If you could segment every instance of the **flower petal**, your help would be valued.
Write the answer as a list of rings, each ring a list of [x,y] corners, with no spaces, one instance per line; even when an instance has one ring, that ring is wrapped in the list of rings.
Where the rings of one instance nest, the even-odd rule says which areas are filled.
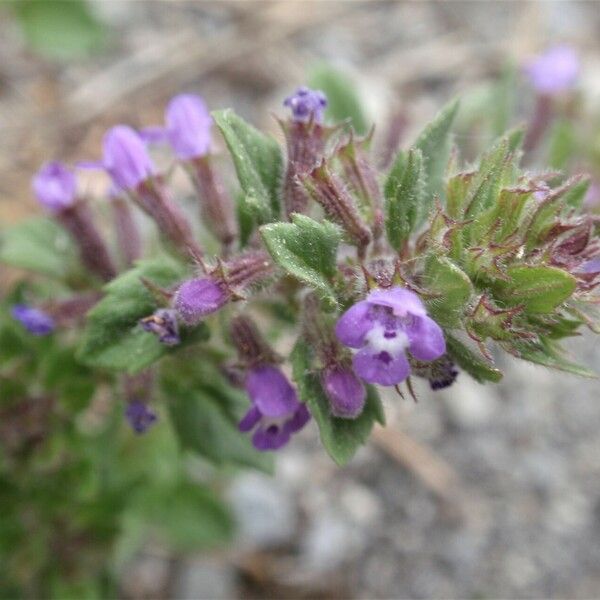
[[[305,404],[301,403],[293,416],[290,420],[286,422],[284,426],[287,431],[291,434],[299,431],[307,424],[311,417],[310,412]]]
[[[446,345],[443,332],[439,325],[432,319],[426,315],[414,320],[414,322],[405,330],[410,342],[409,349],[411,353],[417,360],[428,361],[434,360],[442,356],[446,351]]]
[[[260,451],[277,450],[289,442],[291,435],[289,431],[284,427],[275,425],[270,425],[266,427],[259,427],[256,431],[252,438],[253,445]]]
[[[253,404],[260,410],[261,414],[270,419],[273,418],[292,417],[298,408],[299,404],[295,390],[279,368],[269,365],[264,365],[250,369],[245,384],[246,390]]]
[[[418,295],[408,289],[397,286],[390,289],[376,289],[369,293],[366,300],[371,304],[385,306],[391,308],[396,316],[402,317],[407,315],[422,316],[426,315],[426,309]]]
[[[247,432],[253,429],[260,420],[262,415],[259,410],[256,406],[251,406],[250,408],[241,420],[238,425],[239,430],[242,432]]]
[[[367,346],[361,350],[354,356],[353,361],[354,370],[365,382],[388,386],[396,385],[407,378],[410,373],[410,366],[403,352],[393,356],[387,352],[382,352]]]
[[[369,315],[370,305],[368,301],[360,301],[348,309],[338,320],[335,327],[335,332],[338,339],[345,345],[354,348],[359,348],[363,346],[366,334],[372,329],[373,323]]]

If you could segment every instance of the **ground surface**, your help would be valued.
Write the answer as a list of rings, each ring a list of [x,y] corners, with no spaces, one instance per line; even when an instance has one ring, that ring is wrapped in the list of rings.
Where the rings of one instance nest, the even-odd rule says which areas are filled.
[[[387,401],[392,434],[381,434],[344,469],[335,468],[319,447],[314,429],[307,430],[282,454],[275,479],[249,474],[234,481],[229,492],[243,527],[239,547],[223,555],[170,562],[150,550],[133,568],[124,592],[130,596],[154,596],[169,583],[176,597],[346,597],[369,598],[416,597],[594,597],[600,590],[600,410],[598,384],[511,362],[504,382],[495,388],[476,385],[463,376],[451,390],[433,395],[422,387],[418,405],[390,396]],[[323,57],[355,71],[374,112],[385,117],[390,106],[402,106],[417,125],[434,112],[450,96],[498,70],[507,56],[523,57],[555,40],[575,41],[583,53],[588,72],[597,73],[597,31],[600,12],[596,3],[339,3],[335,2],[231,3],[96,2],[113,29],[115,43],[110,52],[69,67],[51,66],[25,51],[10,20],[0,21],[0,221],[14,221],[32,210],[28,178],[42,161],[55,156],[71,160],[98,156],[98,141],[107,125],[123,120],[136,124],[158,122],[167,97],[184,89],[203,92],[212,106],[232,106],[254,122],[273,128],[268,112],[279,110],[280,99],[303,79],[306,66]],[[590,365],[600,368],[600,342],[589,338],[576,345],[576,352]]]

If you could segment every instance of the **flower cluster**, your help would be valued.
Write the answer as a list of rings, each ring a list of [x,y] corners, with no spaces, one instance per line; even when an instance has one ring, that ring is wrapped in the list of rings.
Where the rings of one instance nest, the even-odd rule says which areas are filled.
[[[532,150],[540,135],[541,120],[525,136],[512,130],[481,155],[475,167],[462,170],[457,152],[451,169],[446,169],[456,104],[446,107],[407,150],[398,151],[391,167],[383,174],[376,168],[371,147],[373,132],[362,138],[345,123],[331,123],[328,110],[336,98],[302,86],[282,102],[289,114],[278,121],[285,136],[285,151],[230,110],[210,112],[203,98],[189,93],[174,97],[165,108],[164,124],[137,131],[125,124],[113,127],[104,135],[101,160],[81,163],[74,169],[55,161],[42,167],[33,180],[33,192],[49,214],[71,237],[87,272],[93,307],[86,303],[87,323],[79,353],[89,366],[123,372],[127,384],[132,373],[145,374],[125,396],[125,417],[135,432],[142,433],[158,419],[149,402],[157,394],[170,405],[176,428],[188,427],[212,402],[220,403],[214,421],[248,434],[259,451],[280,449],[313,418],[329,451],[339,462],[350,440],[361,440],[383,411],[377,389],[406,387],[414,395],[413,379],[424,379],[432,391],[449,387],[464,370],[480,381],[497,381],[502,375],[495,366],[488,346],[493,343],[515,356],[565,370],[583,371],[562,358],[559,340],[592,323],[600,276],[597,219],[577,211],[586,194],[586,180],[531,175],[520,170],[521,151]],[[573,88],[578,72],[577,58],[561,47],[540,58],[526,70],[546,110],[549,96]],[[111,182],[106,198],[111,204],[116,236],[110,236],[77,185],[77,168],[102,169]],[[31,306],[17,305],[12,314],[31,334],[45,335],[67,323]],[[215,156],[224,146],[213,134],[217,128],[232,156],[240,190],[234,202]],[[144,258],[144,251],[158,244],[136,226],[138,209],[151,218],[162,244],[159,254]],[[194,210],[174,195],[169,177],[175,167],[187,176]],[[164,172],[152,152],[169,146],[174,164]],[[296,339],[290,356],[276,352],[282,332]],[[177,414],[208,396],[194,413]],[[160,378],[151,376],[162,359]],[[240,393],[246,404],[238,410]]]

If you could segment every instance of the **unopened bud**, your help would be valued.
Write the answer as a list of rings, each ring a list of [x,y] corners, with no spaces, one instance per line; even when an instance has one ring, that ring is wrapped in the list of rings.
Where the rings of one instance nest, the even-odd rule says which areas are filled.
[[[366,399],[366,389],[350,367],[336,366],[327,369],[323,372],[322,377],[323,388],[329,400],[331,412],[334,416],[349,419],[356,419],[363,411]]]

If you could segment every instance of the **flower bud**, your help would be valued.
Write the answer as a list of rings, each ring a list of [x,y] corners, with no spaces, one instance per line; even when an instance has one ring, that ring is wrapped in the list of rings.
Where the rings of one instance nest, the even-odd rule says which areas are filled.
[[[111,177],[116,187],[121,190],[135,190],[140,184],[157,173],[148,153],[146,146],[138,133],[130,127],[125,125],[117,125],[109,130],[104,136],[103,145],[103,166]]]
[[[283,104],[292,108],[293,115],[291,120],[280,123],[286,139],[287,153],[287,165],[283,191],[285,208],[288,217],[293,213],[301,213],[305,211],[310,197],[298,179],[302,176],[307,175],[323,157],[326,142],[332,130],[321,126],[323,108],[326,104],[326,99],[323,93],[311,91],[306,88],[300,88],[296,94],[287,98]]]
[[[65,164],[58,162],[51,162],[44,165],[33,178],[32,183],[33,190],[37,199],[41,205],[52,213],[56,213],[70,207],[75,203],[76,195],[76,181],[73,173]]]
[[[346,368],[341,366],[327,368],[322,375],[323,388],[329,400],[331,413],[337,417],[351,419],[355,419],[361,414],[365,404],[366,398],[366,389],[362,383],[350,368]]]
[[[177,157],[182,160],[189,160],[206,155],[209,151],[211,140],[210,132],[212,125],[212,119],[203,99],[199,96],[191,94],[183,94],[173,97],[166,108],[165,117],[167,138]]]
[[[14,319],[18,320],[27,331],[36,336],[44,336],[49,334],[55,329],[55,323],[53,318],[42,310],[22,304],[13,305],[11,312]]]
[[[180,343],[179,332],[176,315],[176,311],[172,309],[158,309],[154,314],[141,320],[140,324],[145,331],[150,332],[156,335],[161,343],[168,346],[173,346]]]
[[[323,113],[327,105],[327,99],[324,93],[318,90],[312,90],[306,87],[299,87],[296,92],[288,97],[284,101],[284,105],[291,108],[293,121],[306,123],[312,120],[320,124],[323,119]]]
[[[197,324],[205,317],[221,308],[229,299],[229,295],[222,284],[215,281],[209,278],[199,278],[186,281],[180,286],[175,295],[173,305],[179,318],[186,324],[192,326]]]

